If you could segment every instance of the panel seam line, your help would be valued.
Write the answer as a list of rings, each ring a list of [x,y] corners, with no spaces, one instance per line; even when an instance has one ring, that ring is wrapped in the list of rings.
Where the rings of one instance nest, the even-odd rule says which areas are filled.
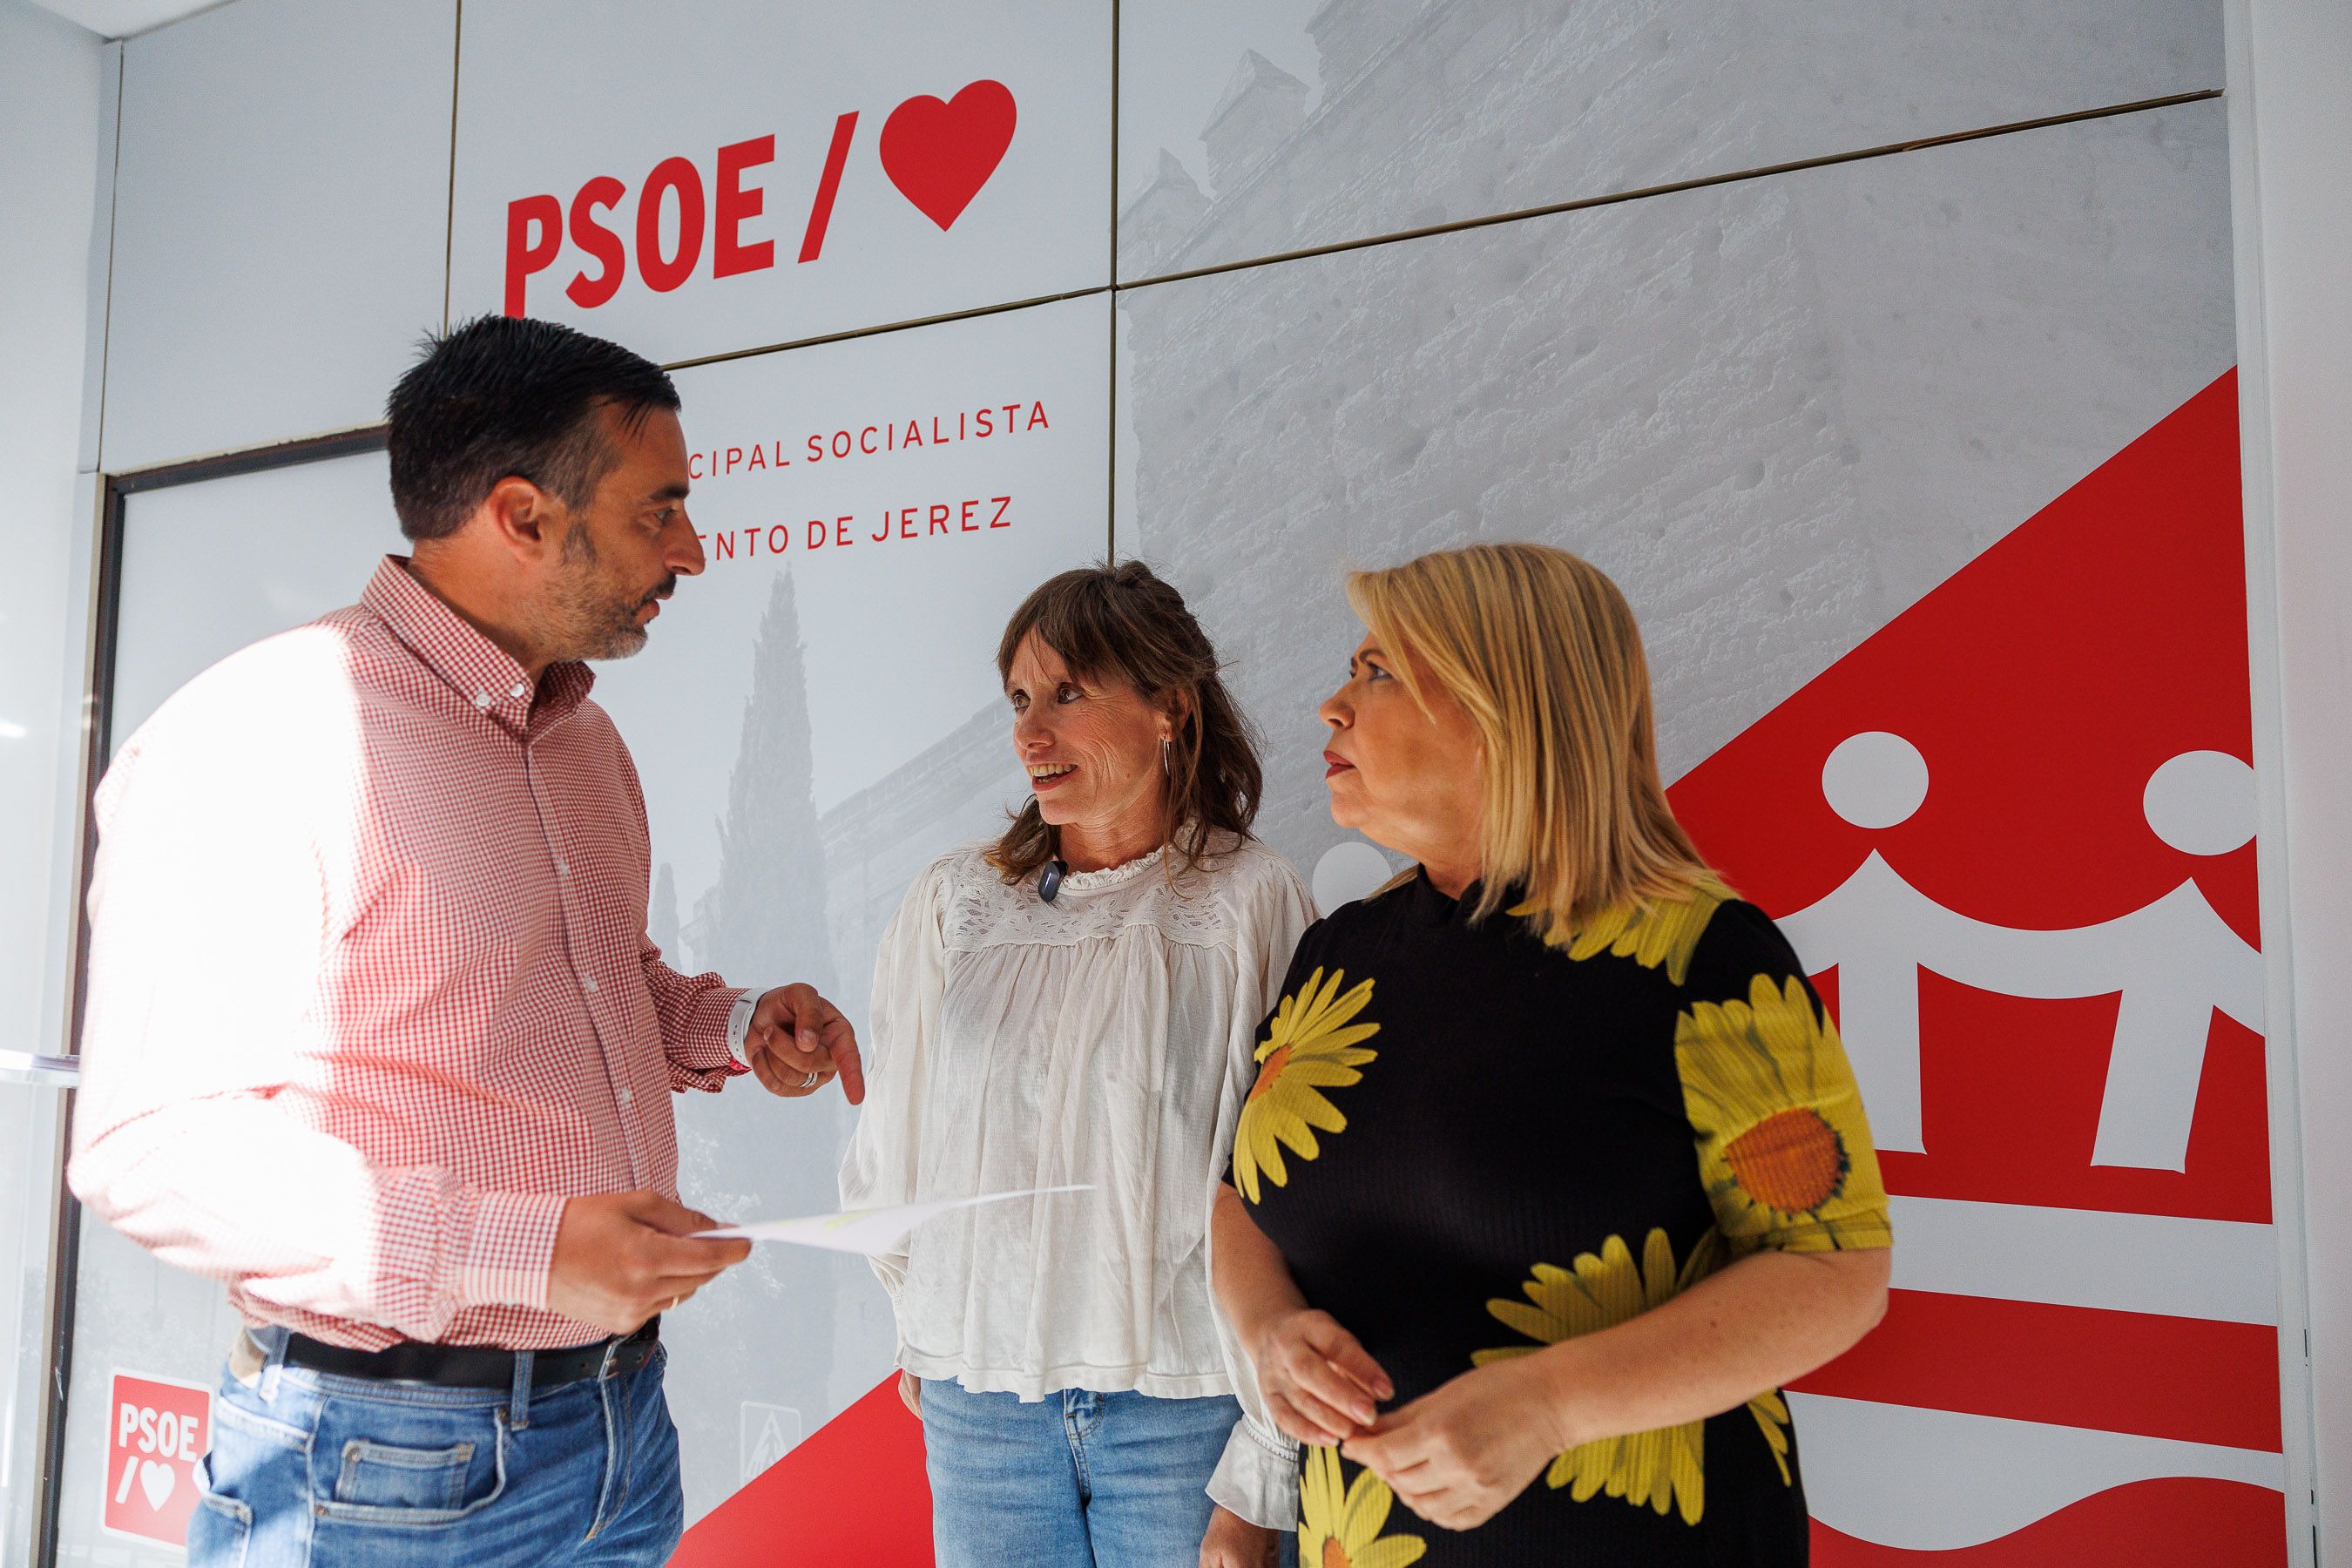
[[[2224,96],[2222,89],[2210,89],[1895,142],[1613,192],[1193,268],[1115,284],[1120,290],[1188,280],[1256,267],[1306,259],[1654,197],[1927,150],[1990,138],[2210,100]]]
[[[456,0],[453,21],[452,93],[448,167],[446,187],[443,334],[448,333],[453,294],[455,184],[457,163],[459,100],[462,80],[462,53],[463,0]]]

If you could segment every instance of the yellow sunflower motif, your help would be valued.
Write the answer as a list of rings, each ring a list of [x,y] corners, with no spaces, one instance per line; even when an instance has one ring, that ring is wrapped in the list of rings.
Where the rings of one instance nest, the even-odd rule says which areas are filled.
[[[1351,1484],[1343,1485],[1340,1458],[1335,1447],[1307,1447],[1300,1489],[1299,1568],[1402,1568],[1419,1560],[1427,1550],[1425,1541],[1411,1534],[1381,1535],[1394,1501],[1391,1489],[1371,1470],[1360,1470]]]
[[[1613,906],[1575,921],[1552,920],[1545,935],[1548,944],[1564,950],[1570,960],[1584,961],[1605,952],[1616,957],[1631,957],[1642,967],[1655,969],[1664,963],[1669,981],[1678,985],[1685,982],[1696,951],[1716,910],[1735,896],[1722,884],[1711,881],[1696,885],[1685,898]],[[1528,901],[1507,911],[1520,917],[1538,915],[1538,906]]]
[[[1253,1203],[1261,1201],[1260,1174],[1278,1187],[1287,1184],[1282,1148],[1286,1145],[1303,1160],[1313,1161],[1320,1151],[1314,1129],[1335,1133],[1346,1128],[1346,1118],[1320,1090],[1359,1083],[1362,1075],[1356,1069],[1377,1055],[1359,1043],[1379,1033],[1377,1023],[1350,1023],[1370,1000],[1374,984],[1370,978],[1340,994],[1344,971],[1333,970],[1327,983],[1319,966],[1296,994],[1284,997],[1255,1056],[1260,1070],[1239,1116],[1233,1157],[1237,1188]]]
[[[1665,1231],[1651,1229],[1638,1264],[1622,1237],[1610,1236],[1599,1255],[1581,1254],[1569,1269],[1539,1262],[1521,1288],[1528,1300],[1489,1300],[1489,1314],[1537,1343],[1475,1352],[1473,1363],[1480,1366],[1532,1353],[1538,1349],[1620,1324],[1668,1300],[1713,1271],[1723,1254],[1719,1236],[1710,1229],[1677,1270]],[[1547,1484],[1580,1502],[1603,1493],[1664,1515],[1675,1509],[1686,1524],[1698,1524],[1704,1511],[1704,1420],[1588,1443],[1557,1455],[1546,1472]],[[1747,1402],[1779,1463],[1784,1484],[1791,1479],[1787,1464],[1789,1412],[1778,1391],[1769,1391]]]
[[[1799,977],[1780,984],[1761,973],[1752,980],[1748,1000],[1695,1004],[1678,1018],[1675,1047],[1687,1117],[1697,1135],[1701,1178],[1734,1257],[1767,1246],[1795,1252],[1891,1246],[1887,1200],[1855,1081],[1834,1024],[1818,1013]]]

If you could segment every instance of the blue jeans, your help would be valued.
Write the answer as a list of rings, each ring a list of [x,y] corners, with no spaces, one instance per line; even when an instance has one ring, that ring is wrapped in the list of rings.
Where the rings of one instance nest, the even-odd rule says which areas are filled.
[[[1213,1506],[1204,1490],[1241,1412],[1232,1397],[1160,1399],[1131,1392],[1104,1394],[1067,1389],[1026,1405],[1009,1393],[971,1394],[953,1381],[924,1379],[920,1400],[934,1516],[937,1568],[1195,1568]]]
[[[190,1568],[508,1568],[511,1565],[661,1564],[678,1542],[684,1523],[676,1436],[662,1393],[665,1351],[637,1372],[603,1381],[593,1378],[531,1392],[524,1376],[517,1392],[354,1379],[269,1362],[247,1381],[226,1373],[213,1405],[212,1447],[204,1463],[202,1496],[189,1530]]]

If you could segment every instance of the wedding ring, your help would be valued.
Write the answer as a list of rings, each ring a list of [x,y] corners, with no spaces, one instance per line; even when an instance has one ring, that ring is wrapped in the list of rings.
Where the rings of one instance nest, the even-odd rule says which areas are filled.
[[[800,1087],[803,1089],[812,1089],[819,1085],[821,1074],[814,1070],[811,1070],[806,1075]]]

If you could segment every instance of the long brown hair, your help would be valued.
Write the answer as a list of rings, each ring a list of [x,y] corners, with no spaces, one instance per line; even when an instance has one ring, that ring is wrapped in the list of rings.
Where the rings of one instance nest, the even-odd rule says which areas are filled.
[[[1025,599],[1004,629],[996,658],[1002,679],[1008,680],[1016,650],[1032,631],[1085,683],[1120,682],[1156,703],[1179,695],[1185,699],[1168,751],[1168,777],[1162,801],[1160,844],[1173,846],[1186,868],[1206,858],[1218,833],[1249,837],[1262,794],[1263,775],[1250,728],[1222,683],[1215,652],[1178,591],[1139,561],[1073,569],[1046,581]],[[1056,835],[1032,795],[987,857],[1010,884],[1032,875],[1057,855]]]
[[[1347,583],[1349,599],[1419,704],[1429,707],[1419,682],[1432,679],[1463,709],[1479,734],[1483,764],[1482,918],[1516,885],[1528,900],[1519,912],[1548,940],[1606,908],[1678,900],[1723,886],[1671,812],[1657,764],[1650,679],[1638,627],[1622,593],[1603,572],[1566,551],[1532,543],[1508,542],[1431,552],[1392,569],[1352,574]]]

